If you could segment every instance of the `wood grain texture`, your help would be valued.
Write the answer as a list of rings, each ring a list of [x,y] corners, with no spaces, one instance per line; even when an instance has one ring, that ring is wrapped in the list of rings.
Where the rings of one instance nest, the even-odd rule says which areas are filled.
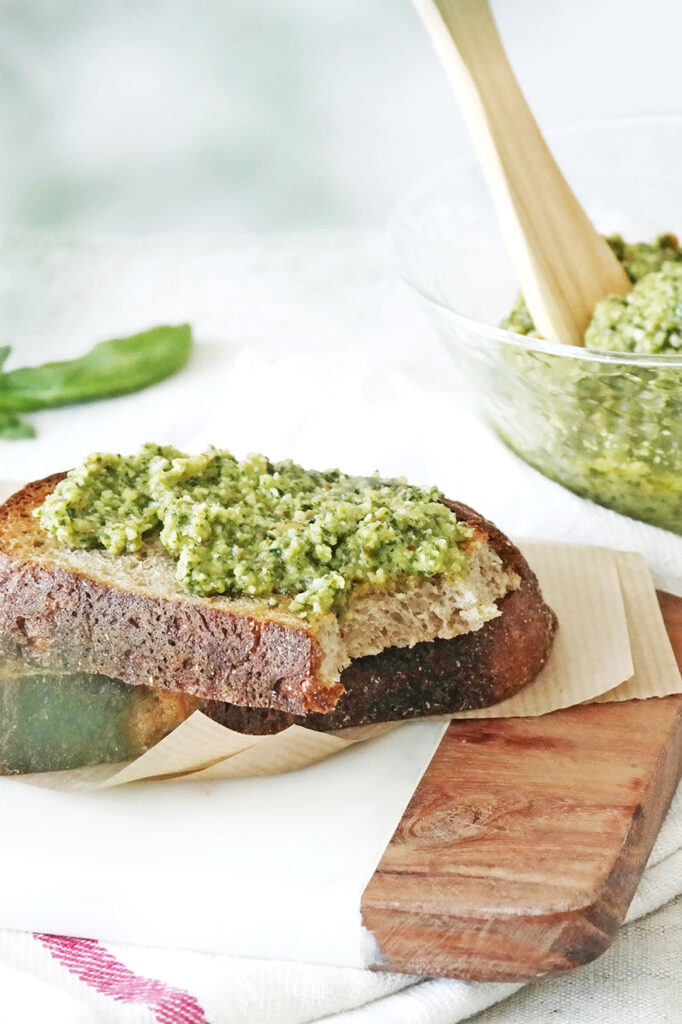
[[[547,339],[580,346],[597,301],[612,293],[625,294],[632,287],[627,275],[603,238],[598,234],[559,169],[526,102],[505,53],[487,0],[413,0],[453,87],[488,182],[505,241],[529,309],[541,334]]]
[[[540,718],[452,722],[362,898],[363,922],[377,939],[377,968],[426,975],[497,981],[520,981],[569,970],[596,958],[608,947],[621,924],[682,771],[682,696],[569,708]],[[682,599],[660,595],[665,622],[682,667]]]

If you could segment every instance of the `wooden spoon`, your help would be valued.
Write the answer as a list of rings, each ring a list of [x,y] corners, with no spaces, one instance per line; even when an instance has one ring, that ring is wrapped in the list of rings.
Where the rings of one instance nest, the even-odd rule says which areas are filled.
[[[487,179],[509,251],[530,313],[540,333],[547,339],[580,346],[597,302],[610,294],[626,294],[632,286],[621,264],[591,223],[564,178],[546,144],[516,80],[499,37],[488,0],[413,0],[451,81]]]

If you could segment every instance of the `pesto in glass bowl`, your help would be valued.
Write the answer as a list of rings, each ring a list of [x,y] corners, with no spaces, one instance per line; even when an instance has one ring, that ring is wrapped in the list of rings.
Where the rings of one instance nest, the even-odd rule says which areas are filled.
[[[583,496],[650,523],[682,533],[682,397],[679,367],[662,365],[620,367],[577,359],[570,362],[542,354],[511,349],[501,354],[510,363],[516,394],[521,396],[516,416],[524,421],[525,442],[519,446],[519,428],[498,429],[509,445],[539,470]],[[585,336],[586,348],[594,352],[678,355],[682,352],[682,252],[676,237],[668,232],[651,243],[626,243],[618,234],[607,239],[633,282],[633,290],[625,296],[609,296],[597,305]],[[501,327],[526,336],[539,337],[521,295]]]
[[[612,297],[599,304],[586,335],[586,348],[558,344],[538,338],[521,298],[514,301],[516,282],[485,184],[476,162],[469,159],[438,173],[399,207],[390,227],[399,270],[424,301],[460,373],[463,386],[474,395],[484,416],[511,449],[542,473],[576,493],[627,515],[682,534],[682,254],[673,235],[665,234],[654,243],[633,246],[614,236],[610,242],[636,285],[627,297]],[[682,154],[682,118],[659,118],[618,121],[578,127],[551,140],[552,148],[588,213],[605,235],[620,229],[629,239],[650,238],[682,222],[682,197],[674,175]]]

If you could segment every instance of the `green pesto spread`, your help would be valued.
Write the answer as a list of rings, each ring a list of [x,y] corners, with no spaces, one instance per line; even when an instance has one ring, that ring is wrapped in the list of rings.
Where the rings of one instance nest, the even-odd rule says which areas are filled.
[[[626,296],[610,296],[598,303],[585,335],[585,347],[597,350],[645,353],[675,351],[682,347],[682,250],[675,235],[665,234],[658,237],[654,243],[626,243],[619,234],[606,239],[635,287]],[[540,337],[521,294],[500,326],[522,335]]]
[[[469,564],[464,549],[473,532],[450,512],[437,489],[414,488],[401,479],[349,476],[336,470],[308,471],[291,461],[275,463],[256,453],[239,462],[229,452],[212,449],[200,455],[187,455],[169,447],[147,444],[136,455],[93,454],[67,476],[36,512],[45,531],[71,549],[101,547],[115,554],[138,551],[148,537],[155,535],[177,564],[176,578],[183,588],[195,594],[273,598],[279,594],[291,598],[290,609],[303,617],[328,611],[341,615],[346,610],[351,592],[360,585],[383,586],[393,580],[446,574],[461,577]]]
[[[586,497],[631,516],[682,533],[682,374],[677,364],[666,365],[665,357],[682,353],[682,250],[673,234],[665,234],[652,243],[627,243],[618,235],[606,239],[634,284],[627,296],[609,296],[597,304],[584,338],[586,350],[662,356],[661,364],[648,366],[577,358],[536,351],[511,350],[503,353],[505,387],[514,392],[506,422],[496,422],[501,435],[514,450],[543,473]],[[517,334],[539,337],[521,296],[501,326]]]
[[[657,271],[649,273],[639,280],[628,294],[609,296],[597,304],[585,335],[586,348],[620,352],[656,353],[682,350],[682,263],[670,262]]]

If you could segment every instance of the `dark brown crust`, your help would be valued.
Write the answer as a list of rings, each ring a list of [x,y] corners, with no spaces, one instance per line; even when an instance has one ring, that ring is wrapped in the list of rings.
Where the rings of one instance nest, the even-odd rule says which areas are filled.
[[[50,564],[41,564],[39,550],[31,559],[14,555],[9,542],[15,522],[28,516],[63,477],[59,474],[27,486],[8,500],[0,509],[0,656],[45,671],[107,675],[131,684],[143,684],[212,699],[302,714],[332,710],[343,690],[343,686],[322,687],[317,672],[322,653],[314,635],[305,628],[233,613],[192,601],[155,599],[122,590]]]
[[[517,548],[492,524],[464,505],[445,501],[457,517],[486,532],[492,547],[500,556],[506,567],[519,573],[521,586],[498,602],[501,614],[477,631],[451,639],[418,644],[411,648],[390,648],[376,655],[357,659],[342,673],[341,680],[346,690],[333,713],[309,715],[303,718],[209,703],[203,711],[238,732],[275,733],[291,724],[303,724],[309,728],[326,731],[378,722],[452,713],[492,705],[516,693],[536,676],[548,659],[557,622],[553,611],[544,603],[536,577]]]
[[[25,487],[0,509],[0,657],[17,660],[42,671],[106,674],[132,684],[145,684],[206,698],[206,713],[242,732],[275,732],[294,721],[323,731],[364,723],[452,712],[493,704],[516,692],[536,675],[548,657],[556,624],[554,613],[544,604],[537,580],[518,549],[493,525],[465,505],[444,501],[460,519],[486,535],[506,567],[520,574],[522,585],[499,602],[502,614],[476,632],[458,638],[418,644],[412,648],[394,648],[355,661],[343,672],[339,686],[324,689],[315,681],[321,653],[313,635],[305,629],[236,614],[187,601],[153,599],[119,589],[32,558],[17,558],[7,541],[16,518],[26,518],[64,476],[58,474]]]

